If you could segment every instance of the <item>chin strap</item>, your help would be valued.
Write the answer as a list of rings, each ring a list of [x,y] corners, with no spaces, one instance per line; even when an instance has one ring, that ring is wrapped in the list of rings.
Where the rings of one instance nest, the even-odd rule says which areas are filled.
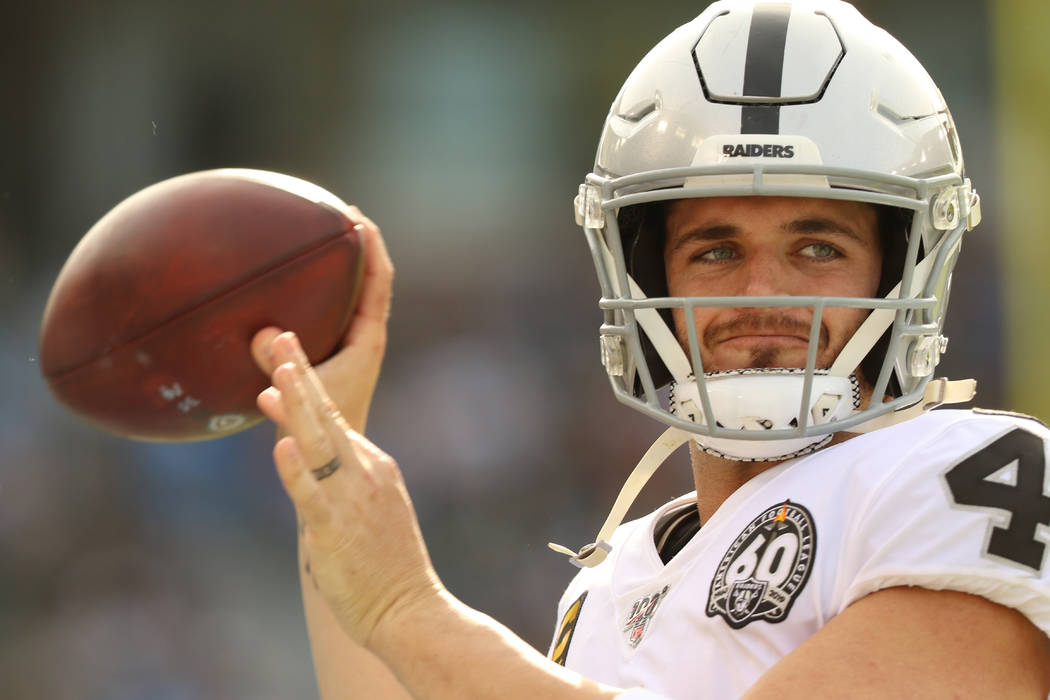
[[[847,429],[843,432],[865,433],[894,425],[916,417],[943,404],[965,403],[972,400],[976,393],[976,379],[950,380],[944,378],[937,378],[928,382],[921,400],[910,407],[882,415]]]
[[[668,428],[656,441],[642,457],[624,484],[606,520],[598,534],[595,542],[584,546],[577,552],[558,544],[548,543],[549,548],[557,552],[569,556],[571,563],[581,568],[595,566],[603,561],[611,549],[610,541],[615,530],[623,522],[628,510],[648,480],[675,450],[690,439],[692,433],[676,428]]]

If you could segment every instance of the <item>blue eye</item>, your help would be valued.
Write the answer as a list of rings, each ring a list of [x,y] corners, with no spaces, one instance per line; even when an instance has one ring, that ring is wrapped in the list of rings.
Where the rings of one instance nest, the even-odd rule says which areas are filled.
[[[828,244],[821,243],[816,243],[808,245],[801,249],[801,252],[808,257],[819,259],[828,259],[840,256],[837,249]]]
[[[728,260],[735,256],[735,252],[732,248],[726,247],[717,247],[709,250],[697,257],[702,260],[710,262],[720,262]]]

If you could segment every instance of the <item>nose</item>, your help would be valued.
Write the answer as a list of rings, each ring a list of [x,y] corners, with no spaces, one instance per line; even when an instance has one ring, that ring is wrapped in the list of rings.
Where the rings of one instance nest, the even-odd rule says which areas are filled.
[[[786,264],[781,257],[771,251],[756,250],[746,257],[741,272],[741,280],[742,288],[739,293],[740,296],[785,296],[789,295],[788,287],[790,274]]]

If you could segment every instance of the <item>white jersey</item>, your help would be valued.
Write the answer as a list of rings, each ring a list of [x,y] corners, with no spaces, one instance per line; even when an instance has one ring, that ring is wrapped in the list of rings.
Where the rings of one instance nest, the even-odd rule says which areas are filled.
[[[1047,468],[1047,427],[1031,419],[972,411],[943,410],[861,436],[771,468],[739,487],[665,566],[654,543],[654,528],[661,517],[696,501],[692,493],[616,530],[611,552],[603,564],[579,572],[561,599],[551,657],[590,678],[623,688],[643,687],[671,698],[694,698],[702,688],[710,698],[737,698],[772,666],[859,598],[886,587],[904,585],[968,592],[1018,610],[1050,635],[1050,481]]]

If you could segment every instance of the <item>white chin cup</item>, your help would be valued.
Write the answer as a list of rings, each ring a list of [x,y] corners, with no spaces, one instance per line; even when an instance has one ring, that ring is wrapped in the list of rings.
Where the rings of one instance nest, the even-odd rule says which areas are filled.
[[[699,435],[692,436],[701,449],[710,454],[735,461],[768,461],[792,458],[818,449],[831,440],[832,433],[788,439],[766,439],[760,436],[766,431],[797,428],[805,378],[804,369],[750,369],[704,374],[704,380],[716,426],[728,429],[746,430],[755,435],[755,439],[718,438]],[[828,375],[824,369],[814,374],[808,410],[810,427],[844,419],[861,406],[859,384],[854,374],[847,377]],[[670,397],[672,414],[701,425],[706,425],[697,382],[672,383]]]

